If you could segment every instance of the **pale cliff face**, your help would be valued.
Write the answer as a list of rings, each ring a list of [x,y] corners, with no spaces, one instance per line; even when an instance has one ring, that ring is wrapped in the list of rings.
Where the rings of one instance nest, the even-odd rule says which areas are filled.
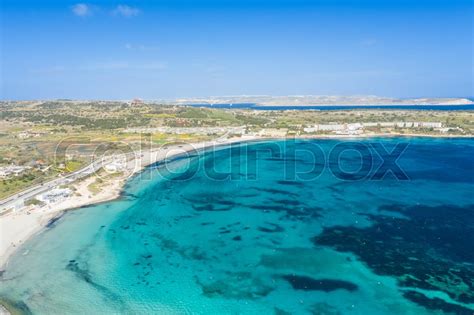
[[[221,104],[244,103],[250,103],[262,106],[284,106],[339,105],[467,105],[474,104],[474,102],[466,98],[424,98],[402,99],[373,96],[325,96],[327,95],[315,96],[310,95],[308,96],[230,96],[202,98],[182,98],[167,102],[174,104]]]

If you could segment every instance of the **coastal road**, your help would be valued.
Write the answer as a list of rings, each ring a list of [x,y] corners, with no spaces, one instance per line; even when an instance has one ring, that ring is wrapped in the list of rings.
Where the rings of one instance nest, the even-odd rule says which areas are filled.
[[[9,197],[0,201],[0,214],[4,211],[11,208],[15,208],[16,206],[23,205],[25,201],[45,192],[57,186],[64,185],[68,184],[72,182],[85,177],[97,171],[101,168],[113,161],[113,157],[108,157],[94,162],[79,170],[62,177],[54,179],[45,183],[38,185],[34,186]]]
[[[0,216],[5,210],[23,206],[25,201],[50,190],[55,187],[62,185],[66,185],[85,177],[97,171],[101,168],[114,161],[115,156],[109,156],[95,161],[87,166],[77,171],[64,176],[27,189],[0,201]],[[136,152],[132,152],[125,154],[127,162],[126,169],[131,170],[135,170],[146,165],[149,165],[159,160],[164,160],[172,156],[191,150],[200,150],[211,146],[229,144],[233,142],[241,142],[242,138],[231,139],[227,138],[227,133],[216,140],[191,144],[189,144],[185,147],[181,144],[167,146],[162,148],[142,151],[138,154]],[[178,150],[174,154],[173,150]]]
[[[0,201],[0,215],[6,210],[23,206],[25,201],[48,191],[57,186],[69,184],[77,180],[84,178],[97,171],[101,168],[114,161],[116,157],[114,156],[108,156],[97,160],[83,168],[67,175],[32,187],[22,191]],[[142,152],[138,155],[134,152],[126,153],[125,157],[127,161],[126,169],[135,169],[138,161],[140,165],[143,160],[150,161],[146,164],[149,164],[157,159],[156,157],[152,158],[153,154],[163,150],[159,149]]]

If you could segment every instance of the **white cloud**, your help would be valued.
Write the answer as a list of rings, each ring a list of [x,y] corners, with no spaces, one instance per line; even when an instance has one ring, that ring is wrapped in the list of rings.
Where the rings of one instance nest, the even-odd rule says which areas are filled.
[[[83,3],[80,3],[73,5],[71,9],[73,10],[72,11],[76,16],[83,17],[89,16],[92,14],[92,10],[91,6],[88,5]]]
[[[140,10],[136,8],[128,6],[129,5],[119,5],[111,12],[115,15],[126,17],[130,17],[137,16],[140,12]]]

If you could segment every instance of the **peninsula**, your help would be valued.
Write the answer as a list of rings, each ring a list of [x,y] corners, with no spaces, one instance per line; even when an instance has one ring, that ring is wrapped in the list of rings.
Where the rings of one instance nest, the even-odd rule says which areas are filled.
[[[470,105],[474,104],[473,100],[466,98],[396,98],[373,96],[342,96],[320,95],[300,95],[278,96],[269,96],[265,95],[257,96],[244,96],[211,97],[203,98],[184,98],[173,100],[163,101],[170,104],[182,104],[186,105],[197,104],[254,104],[258,106],[323,106],[344,105],[351,106],[383,105],[387,106],[402,105]]]

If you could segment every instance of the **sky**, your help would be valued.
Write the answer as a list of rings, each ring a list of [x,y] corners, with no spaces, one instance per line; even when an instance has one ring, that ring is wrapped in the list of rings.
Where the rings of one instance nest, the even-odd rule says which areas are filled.
[[[154,99],[235,95],[373,95],[395,97],[474,97],[474,66],[473,57],[474,9],[472,0],[210,0],[124,0],[120,1],[20,0],[2,0],[0,45],[0,99],[129,99],[133,98]]]

